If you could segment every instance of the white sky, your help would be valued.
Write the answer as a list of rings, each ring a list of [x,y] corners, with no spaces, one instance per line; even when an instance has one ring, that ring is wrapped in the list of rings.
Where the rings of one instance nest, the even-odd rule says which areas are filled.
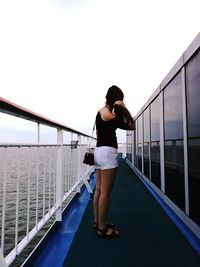
[[[14,102],[40,114],[79,130],[90,134],[97,110],[105,103],[105,95],[109,86],[116,84],[124,91],[126,105],[134,116],[151,95],[198,33],[200,26],[200,18],[199,14],[200,0],[136,0],[16,0],[0,0],[0,96]]]

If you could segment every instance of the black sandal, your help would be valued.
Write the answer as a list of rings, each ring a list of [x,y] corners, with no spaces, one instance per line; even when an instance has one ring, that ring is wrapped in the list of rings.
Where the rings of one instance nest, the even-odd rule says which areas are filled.
[[[111,228],[114,229],[114,224],[113,223],[108,221],[107,223],[106,221],[106,226],[107,228]],[[93,228],[96,232],[98,229],[98,224],[99,223],[95,222],[93,224]]]
[[[97,236],[100,238],[115,238],[119,237],[119,232],[117,230],[107,227],[103,230],[99,229],[97,229]],[[111,230],[108,234],[108,230],[111,229]]]

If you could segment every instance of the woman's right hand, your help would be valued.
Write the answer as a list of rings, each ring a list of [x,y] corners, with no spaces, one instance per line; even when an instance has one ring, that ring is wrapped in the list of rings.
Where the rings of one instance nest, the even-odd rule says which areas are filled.
[[[114,107],[116,105],[121,107],[126,108],[126,107],[123,101],[117,100],[119,101],[115,101],[114,103]]]

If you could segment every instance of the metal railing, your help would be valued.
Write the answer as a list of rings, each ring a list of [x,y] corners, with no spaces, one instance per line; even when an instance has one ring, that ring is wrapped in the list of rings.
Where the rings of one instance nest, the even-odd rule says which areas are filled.
[[[83,164],[83,157],[87,149],[90,138],[95,142],[94,138],[78,131],[55,122],[23,108],[0,97],[0,113],[6,113],[10,115],[19,117],[26,121],[29,120],[35,123],[37,130],[37,140],[34,144],[22,143],[0,143],[0,232],[1,238],[0,261],[0,266],[9,266],[23,250],[49,220],[58,221],[62,221],[62,209],[69,203],[69,199],[79,190],[82,184],[86,185],[87,189],[91,194],[92,190],[88,182],[89,174],[94,169]],[[41,124],[56,129],[57,141],[51,144],[40,144],[41,128]]]

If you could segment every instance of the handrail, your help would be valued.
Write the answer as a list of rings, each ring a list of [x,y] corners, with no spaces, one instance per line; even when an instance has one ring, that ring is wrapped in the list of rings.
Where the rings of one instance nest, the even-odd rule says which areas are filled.
[[[41,115],[27,109],[8,100],[4,98],[0,97],[0,112],[6,113],[12,115],[12,116],[16,116],[21,118],[46,125],[53,127],[58,128],[75,133],[75,134],[79,134],[86,137],[91,137],[91,136],[79,131],[62,124],[59,123]]]

